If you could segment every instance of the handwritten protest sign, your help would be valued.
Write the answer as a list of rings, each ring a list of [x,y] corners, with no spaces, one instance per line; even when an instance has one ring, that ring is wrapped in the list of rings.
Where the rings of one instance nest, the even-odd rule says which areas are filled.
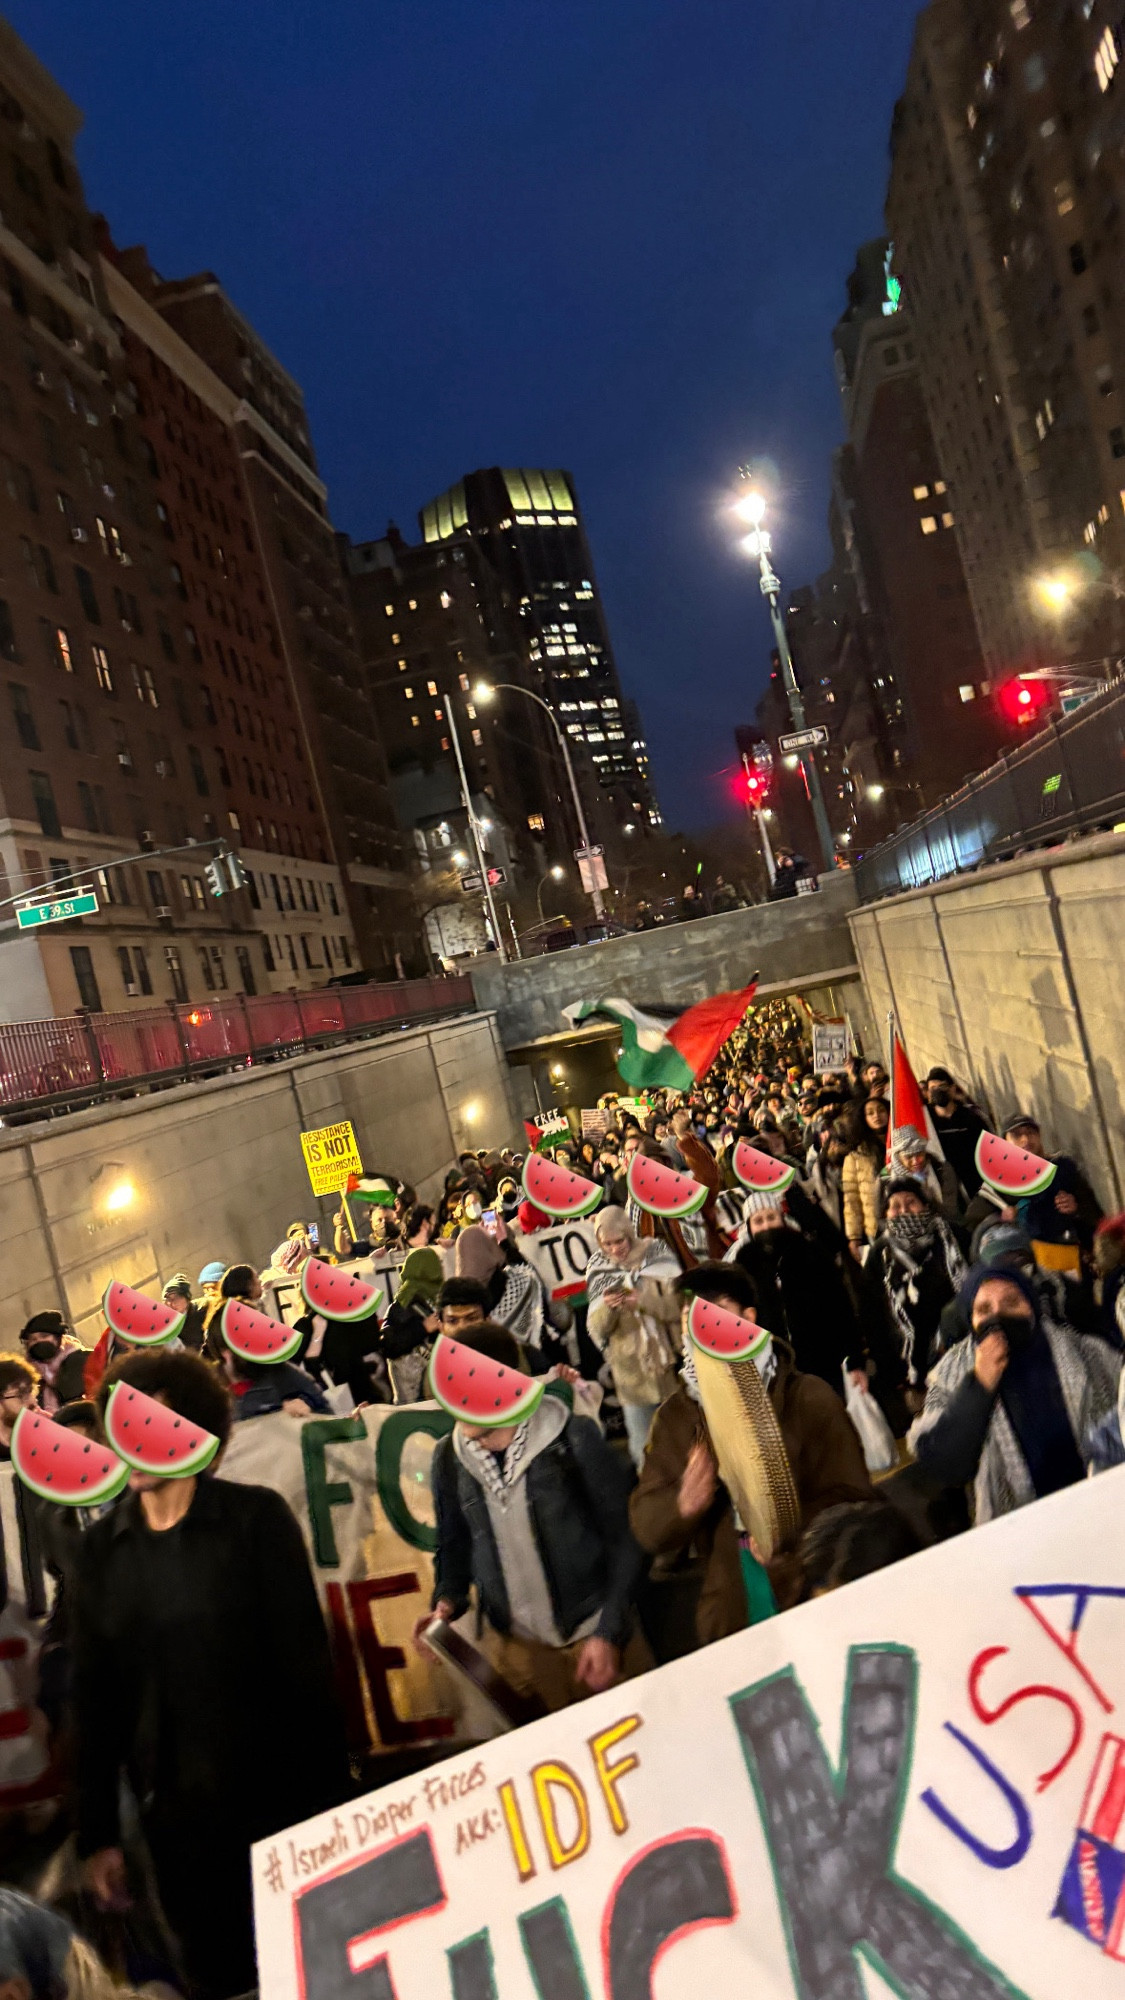
[[[543,1284],[549,1299],[580,1302],[586,1291],[586,1268],[596,1247],[594,1228],[596,1217],[571,1219],[528,1234],[514,1227],[510,1230],[512,1238],[521,1255],[535,1270]]]
[[[813,1027],[813,1069],[818,1075],[845,1069],[851,1053],[851,1036],[848,1023],[845,1019],[829,1018],[816,1021]]]
[[[355,1175],[362,1176],[363,1169],[353,1126],[349,1120],[300,1134],[301,1146],[313,1194],[318,1197],[338,1193],[346,1187],[349,1177]]]
[[[1125,1991],[1125,1566],[1117,1525],[1125,1502],[1125,1469],[1059,1495],[575,1707],[437,1765],[255,1846],[252,1865],[263,2000],[363,2000],[364,1995],[463,2000],[673,2000],[673,1996],[753,1996],[753,2000],[1096,2000]]]

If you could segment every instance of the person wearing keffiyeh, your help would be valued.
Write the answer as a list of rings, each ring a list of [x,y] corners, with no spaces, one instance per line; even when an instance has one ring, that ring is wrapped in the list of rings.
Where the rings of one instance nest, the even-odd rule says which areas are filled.
[[[666,1573],[695,1568],[703,1573],[695,1613],[695,1643],[706,1644],[745,1628],[749,1619],[736,1520],[729,1493],[720,1478],[696,1379],[690,1338],[685,1337],[679,1384],[658,1410],[629,1510],[634,1535],[647,1553],[660,1559]],[[775,1335],[753,1358],[767,1390],[797,1489],[802,1531],[828,1507],[874,1499],[859,1440],[840,1397],[821,1379],[798,1369],[790,1345]],[[755,1281],[739,1263],[701,1265],[679,1282],[685,1323],[694,1295],[761,1324],[766,1323]],[[786,1609],[801,1595],[802,1575],[794,1546],[779,1550],[766,1566],[778,1607]]]
[[[889,1183],[883,1228],[864,1266],[861,1316],[872,1373],[870,1385],[896,1437],[904,1436],[911,1420],[922,1408],[927,1377],[940,1353],[940,1328],[943,1309],[957,1296],[966,1274],[965,1259],[952,1229],[926,1197],[915,1180],[903,1178]]]
[[[1044,1319],[1037,1287],[1023,1271],[978,1265],[962,1289],[961,1304],[971,1332],[941,1359],[931,1377],[922,1412],[910,1433],[910,1444],[921,1467],[945,1486],[973,1486],[977,1525],[1082,1480],[1086,1471],[1082,1451],[1091,1433],[1115,1408],[1123,1357],[1102,1341]]]

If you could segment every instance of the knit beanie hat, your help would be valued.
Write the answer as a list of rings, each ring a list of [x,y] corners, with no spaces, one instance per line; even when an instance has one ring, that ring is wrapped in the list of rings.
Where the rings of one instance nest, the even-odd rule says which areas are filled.
[[[965,1322],[972,1327],[972,1308],[977,1294],[985,1282],[1001,1280],[1012,1285],[1020,1292],[1032,1309],[1035,1329],[1041,1326],[1041,1301],[1034,1280],[1019,1269],[1011,1268],[997,1269],[983,1263],[975,1266],[966,1279],[959,1294],[958,1303]]]
[[[402,1277],[396,1301],[407,1308],[419,1297],[429,1306],[435,1301],[444,1279],[442,1262],[437,1252],[429,1247],[420,1247],[410,1251],[402,1267]]]
[[[747,1217],[752,1213],[759,1213],[774,1209],[783,1215],[787,1212],[784,1195],[767,1191],[752,1191],[746,1195],[744,1213]]]

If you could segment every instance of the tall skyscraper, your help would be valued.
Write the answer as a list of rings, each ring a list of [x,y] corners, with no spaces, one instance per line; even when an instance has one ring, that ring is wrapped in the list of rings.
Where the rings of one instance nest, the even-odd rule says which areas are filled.
[[[434,547],[463,537],[478,547],[514,637],[516,670],[505,676],[527,685],[550,703],[569,736],[580,782],[585,771],[594,779],[588,816],[601,830],[639,833],[662,822],[650,780],[647,748],[635,708],[623,696],[571,474],[560,471],[491,468],[470,474],[421,510],[423,542]],[[534,765],[561,766],[548,724],[517,697],[499,698],[487,725],[508,732],[514,745],[530,745]],[[554,790],[563,803],[569,838],[576,837],[561,771]],[[550,804],[528,792],[528,819],[544,815]]]
[[[1032,0],[931,0],[918,21],[906,88],[895,117],[888,222],[915,334],[920,378],[989,674],[994,681],[1029,665],[1097,659],[1125,648],[1125,607],[1120,586],[1125,546],[1125,292],[1120,279],[1125,171],[1120,142],[1125,103],[1120,8],[1099,0],[1063,7]]]
[[[958,544],[954,505],[937,452],[922,391],[912,315],[892,269],[892,246],[880,238],[861,247],[848,287],[849,305],[834,330],[835,361],[848,436],[834,469],[851,567],[868,612],[869,678],[874,708],[884,719],[889,766],[872,775],[885,794],[888,778],[906,778],[917,803],[930,804],[990,760],[1002,736],[985,684],[987,680]]]
[[[399,968],[422,970],[401,834],[395,818],[377,717],[369,698],[324,485],[318,475],[300,389],[229,300],[212,272],[174,281],[156,278],[142,253],[125,252],[122,261],[127,274],[143,282],[149,303],[225,392],[228,426],[237,456],[253,561],[273,625],[292,713],[287,725],[296,738],[308,792],[326,832],[327,850],[339,871],[364,967],[392,976]],[[269,817],[253,809],[254,838],[269,847]],[[206,600],[214,581],[194,562],[197,591]],[[238,697],[225,690],[228,716]]]
[[[170,562],[148,439],[72,151],[81,115],[11,30],[0,28],[0,113],[5,121],[2,261],[0,278],[0,711],[0,899],[80,878],[99,895],[98,914],[40,930],[16,931],[10,904],[0,908],[0,1012],[10,1018],[147,1004],[269,984],[246,894],[213,901],[203,880],[207,852],[160,853],[222,836],[239,845],[227,814],[219,746],[200,692],[199,631]],[[141,849],[144,860],[116,867]]]

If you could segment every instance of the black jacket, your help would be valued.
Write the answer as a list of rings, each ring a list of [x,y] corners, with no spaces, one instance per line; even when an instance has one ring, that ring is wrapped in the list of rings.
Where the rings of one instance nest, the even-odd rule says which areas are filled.
[[[377,1358],[381,1343],[380,1327],[376,1315],[354,1322],[344,1322],[327,1319],[319,1356],[310,1360],[308,1353],[314,1331],[314,1315],[306,1313],[294,1322],[295,1329],[302,1333],[302,1343],[293,1358],[298,1367],[305,1369],[322,1387],[326,1376],[330,1376],[334,1385],[348,1385],[356,1406],[372,1401],[375,1393],[368,1356]]]
[[[861,1367],[863,1347],[852,1303],[834,1257],[821,1241],[789,1227],[779,1233],[781,1240],[776,1256],[769,1255],[752,1236],[740,1247],[734,1260],[754,1278],[759,1294],[758,1317],[762,1325],[791,1345],[799,1371],[819,1376],[842,1395],[842,1365]],[[827,1218],[821,1218],[825,1231],[832,1230]]]
[[[646,1562],[629,1526],[630,1469],[588,1418],[570,1418],[562,1432],[535,1456],[524,1475],[532,1527],[550,1592],[555,1625],[566,1641],[597,1609],[602,1611],[596,1635],[622,1646],[630,1629],[633,1598]],[[433,1455],[432,1481],[437,1521],[434,1598],[450,1600],[458,1617],[468,1608],[470,1587],[475,1583],[482,1614],[498,1633],[510,1631],[511,1617],[502,1567],[483,1488],[458,1460],[451,1435],[440,1440]]]
[[[348,1770],[326,1631],[299,1525],[283,1499],[271,1490],[203,1476],[184,1520],[163,1534],[148,1531],[135,1493],[89,1529],[79,1548],[72,1607],[79,1853],[119,1844],[118,1776],[124,1768],[152,1833],[197,1838],[206,1823],[250,1842],[340,1802],[349,1794]]]
[[[874,1243],[863,1269],[861,1285],[861,1318],[869,1360],[875,1365],[871,1386],[897,1438],[905,1435],[911,1416],[903,1398],[909,1375],[901,1331],[891,1309],[886,1276],[896,1268],[887,1238],[881,1237]],[[956,1300],[941,1253],[937,1249],[923,1258],[917,1287],[918,1297],[910,1316],[914,1332],[914,1366],[921,1384],[944,1350],[942,1327],[944,1309]]]

